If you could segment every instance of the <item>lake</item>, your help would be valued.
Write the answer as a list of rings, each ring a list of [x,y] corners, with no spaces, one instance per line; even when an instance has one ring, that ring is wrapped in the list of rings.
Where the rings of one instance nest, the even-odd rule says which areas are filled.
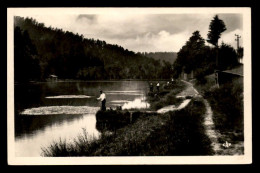
[[[115,108],[120,106],[124,109],[135,108],[148,108],[149,104],[144,100],[149,88],[147,81],[91,81],[89,82],[50,82],[26,84],[15,84],[15,152],[16,156],[27,157],[41,157],[41,147],[47,147],[54,141],[65,140],[69,143],[86,129],[90,139],[97,138],[100,136],[100,132],[96,129],[96,119],[95,114],[100,108],[101,103],[95,98],[99,98],[99,91],[102,90],[106,95],[106,104],[107,108]]]

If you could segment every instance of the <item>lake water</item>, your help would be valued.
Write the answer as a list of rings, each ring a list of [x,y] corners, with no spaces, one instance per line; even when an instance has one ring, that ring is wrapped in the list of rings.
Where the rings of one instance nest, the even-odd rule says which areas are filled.
[[[15,85],[15,152],[16,156],[29,157],[36,157],[41,156],[41,147],[48,147],[53,141],[66,140],[67,142],[71,141],[84,131],[85,128],[91,140],[93,137],[97,138],[100,136],[100,132],[96,128],[96,120],[95,113],[100,107],[101,103],[95,98],[99,97],[99,91],[102,90],[105,92],[107,100],[106,104],[107,108],[120,106],[124,109],[135,108],[148,108],[149,104],[145,102],[145,97],[148,90],[148,83],[145,81],[104,81],[100,82],[95,81],[91,82],[52,82],[28,84],[19,85]]]

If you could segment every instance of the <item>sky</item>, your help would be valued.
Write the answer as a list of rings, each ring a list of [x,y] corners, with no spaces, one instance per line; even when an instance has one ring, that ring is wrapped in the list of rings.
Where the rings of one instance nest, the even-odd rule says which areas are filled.
[[[207,40],[207,34],[209,30],[209,25],[215,14],[218,15],[221,20],[223,20],[226,26],[227,30],[223,32],[219,43],[223,42],[229,44],[235,48],[237,47],[237,43],[235,40],[235,34],[241,35],[240,46],[243,46],[243,15],[238,13],[225,13],[227,14],[220,13],[200,14],[196,13],[192,14],[155,14],[124,13],[120,13],[92,14],[86,14],[82,13],[78,14],[52,14],[23,16],[26,17],[31,17],[48,27],[50,26],[60,28],[66,31],[70,31],[74,33],[82,34],[85,38],[92,38],[106,41],[107,43],[120,45],[126,49],[136,52],[178,52],[180,49],[191,36],[194,31],[198,30],[203,38]]]

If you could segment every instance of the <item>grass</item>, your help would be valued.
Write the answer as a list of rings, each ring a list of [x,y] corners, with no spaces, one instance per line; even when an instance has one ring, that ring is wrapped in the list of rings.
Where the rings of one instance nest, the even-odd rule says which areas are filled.
[[[228,153],[224,153],[226,154],[243,153],[243,146],[239,145],[244,142],[244,116],[243,107],[244,109],[243,100],[243,79],[238,79],[234,80],[229,83],[222,85],[218,88],[214,86],[214,77],[208,75],[206,84],[202,85],[196,83],[196,88],[200,91],[209,102],[213,112],[213,120],[215,124],[215,128],[220,132],[221,136],[218,140],[220,143],[224,143],[226,141],[231,142],[233,146],[237,144],[239,148],[232,148],[235,150]]]
[[[205,81],[205,82],[202,83],[197,81],[198,80],[193,80],[192,82],[195,86],[198,91],[201,95],[205,96],[205,92],[206,93],[212,89],[215,88],[215,75],[213,74],[209,75],[204,77]]]
[[[79,153],[83,153],[87,151],[90,152],[91,147],[89,146],[95,146],[97,139],[94,138],[90,139],[89,138],[87,134],[86,129],[83,129],[83,133],[78,135],[78,137],[73,140],[75,141],[70,143],[65,140],[60,139],[59,141],[53,141],[53,142],[50,146],[46,148],[42,148],[42,156],[49,157],[58,157],[77,156],[83,156]]]
[[[205,130],[202,124],[203,118],[204,120],[205,107],[201,100],[197,99],[193,99],[187,107],[179,111],[169,112],[165,114],[147,113],[139,112],[139,118],[134,122],[136,123],[129,124],[117,130],[117,133],[110,135],[103,134],[99,139],[90,141],[87,136],[86,132],[78,136],[72,143],[68,143],[65,141],[61,141],[55,142],[47,148],[42,148],[43,156],[51,157],[56,156],[160,156],[183,155],[209,155],[213,154],[208,137],[205,134]]]
[[[211,85],[207,86],[204,86],[203,90],[207,90],[204,93],[204,97],[208,100],[213,110],[214,114],[214,118],[216,127],[225,130],[236,130],[243,129],[243,81],[241,80],[234,80],[229,83],[222,85],[218,88]]]
[[[205,134],[205,130],[203,125],[204,121],[204,116],[206,109],[201,99],[197,98],[198,99],[193,99],[191,103],[184,109],[183,109],[178,112],[171,112],[171,119],[169,127],[174,128],[169,131],[171,135],[170,134],[173,149],[170,152],[175,155],[210,155],[214,154],[214,153],[210,145],[211,143],[209,139]]]

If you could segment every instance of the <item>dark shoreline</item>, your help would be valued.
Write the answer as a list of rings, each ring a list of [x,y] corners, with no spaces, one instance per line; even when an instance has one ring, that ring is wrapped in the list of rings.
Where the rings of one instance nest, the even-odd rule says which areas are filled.
[[[14,85],[27,84],[44,83],[52,83],[69,82],[113,82],[130,81],[148,81],[148,82],[152,81],[154,82],[161,81],[165,82],[166,81],[170,81],[170,79],[119,79],[103,80],[80,80],[68,79],[64,79],[66,80],[50,81],[36,81],[20,82],[14,82]]]

